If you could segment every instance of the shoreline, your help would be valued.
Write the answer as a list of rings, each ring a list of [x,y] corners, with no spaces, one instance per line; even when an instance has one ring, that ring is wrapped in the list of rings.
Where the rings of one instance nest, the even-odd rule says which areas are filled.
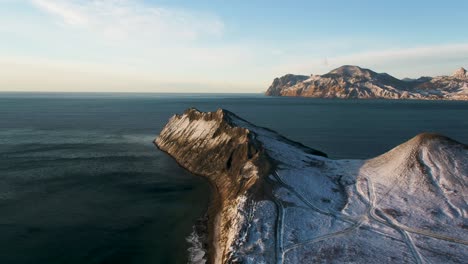
[[[206,241],[203,245],[203,249],[206,254],[207,258],[207,263],[215,263],[214,260],[213,249],[215,252],[217,247],[214,239],[215,235],[219,233],[216,223],[216,219],[221,210],[221,205],[219,201],[219,193],[216,186],[208,177],[198,174],[194,173],[184,166],[176,159],[174,159],[179,166],[188,172],[195,177],[200,178],[207,182],[209,186],[210,191],[209,196],[209,201],[206,209],[202,216],[199,217],[203,218],[206,217],[206,233],[207,237]],[[170,153],[160,148],[155,141],[153,143],[157,149],[165,153],[170,156],[172,155]],[[209,249],[213,246],[214,248]],[[195,222],[192,226],[196,224]]]
[[[384,101],[441,101],[468,102],[468,98],[464,99],[460,99],[458,98],[454,99],[450,98],[370,98],[372,97],[366,98],[358,98],[336,97],[322,97],[310,96],[290,95],[265,95],[265,97],[278,98],[299,98],[314,99],[335,100],[349,101],[356,100],[369,101],[367,100]]]

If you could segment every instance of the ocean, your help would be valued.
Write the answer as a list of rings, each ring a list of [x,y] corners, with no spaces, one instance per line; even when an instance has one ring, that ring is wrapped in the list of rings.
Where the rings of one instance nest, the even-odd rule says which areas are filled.
[[[204,111],[213,111],[220,107],[231,111],[254,124],[275,130],[287,137],[324,152],[332,158],[369,158],[380,154],[422,132],[434,132],[443,134],[464,143],[468,143],[468,102],[441,101],[338,100],[302,98],[278,98],[247,94],[103,94],[19,93],[0,93],[0,263],[18,264],[29,263],[186,263],[188,243],[186,239],[192,231],[193,224],[203,215],[209,200],[209,186],[204,179],[192,175],[178,166],[174,160],[157,149],[152,142],[171,116],[193,106]]]

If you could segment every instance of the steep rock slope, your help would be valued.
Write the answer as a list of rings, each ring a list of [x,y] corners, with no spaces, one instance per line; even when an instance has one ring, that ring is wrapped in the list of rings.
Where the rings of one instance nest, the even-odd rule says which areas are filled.
[[[214,208],[209,212],[211,241],[207,246],[208,260],[214,263],[338,263],[346,262],[363,263],[461,263],[468,258],[467,205],[468,147],[443,136],[432,134],[421,134],[388,152],[371,160],[334,160],[327,158],[325,154],[289,140],[268,129],[258,127],[224,110],[211,113],[203,113],[191,108],[182,115],[177,115],[172,118],[156,140],[158,147],[171,155],[184,167],[196,174],[207,177],[212,184],[215,195]]]
[[[244,193],[255,184],[261,175],[266,173],[268,166],[261,145],[255,140],[253,135],[248,129],[239,127],[233,125],[228,113],[220,110],[212,113],[202,113],[194,109],[189,109],[182,115],[174,115],[155,141],[158,147],[173,156],[181,166],[194,173],[208,178],[214,190],[212,204],[209,210],[209,224],[212,228],[208,240],[212,263],[219,263],[225,259],[226,251],[235,238],[236,225],[240,220],[237,215],[237,209],[245,201],[239,194]]]
[[[468,73],[462,66],[461,68],[454,72],[454,74],[452,75],[454,78],[463,79],[468,78]]]
[[[377,73],[373,71],[355,66],[345,65],[326,74],[322,75],[312,75],[307,78],[301,75],[295,75],[289,74],[280,78],[276,78],[265,94],[271,96],[296,96],[326,98],[359,98],[364,99],[375,98],[398,99],[439,99],[462,100],[468,100],[468,76],[465,69],[461,68],[455,72],[452,76],[442,76],[433,78],[429,77],[422,77],[416,80],[408,79],[400,80],[386,73]],[[281,81],[283,80],[295,80],[293,81]]]

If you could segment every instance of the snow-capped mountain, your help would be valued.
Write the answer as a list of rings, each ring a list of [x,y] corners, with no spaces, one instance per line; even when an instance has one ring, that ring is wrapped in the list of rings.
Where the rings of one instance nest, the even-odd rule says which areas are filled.
[[[205,241],[205,250],[193,255],[192,263],[313,263],[464,263],[468,257],[467,204],[468,146],[443,136],[434,134],[421,134],[378,157],[367,160],[335,160],[327,158],[325,154],[288,139],[269,129],[258,127],[225,110],[208,113],[189,108],[184,114],[173,116],[155,141],[158,147],[175,158],[179,164],[195,174],[206,177],[213,187],[213,201],[208,213],[208,237]],[[367,78],[374,78],[373,72],[366,72]],[[357,72],[351,71],[343,74],[353,75]]]
[[[354,98],[367,99],[374,98],[397,99],[431,99],[468,100],[468,75],[465,69],[461,68],[455,72],[452,76],[426,77],[422,77],[418,79],[407,79],[400,80],[386,73],[377,73],[371,70],[353,66],[346,65],[336,69],[324,75],[313,75],[309,76],[288,74],[280,78],[276,78],[265,94],[271,96],[296,96],[326,98]]]

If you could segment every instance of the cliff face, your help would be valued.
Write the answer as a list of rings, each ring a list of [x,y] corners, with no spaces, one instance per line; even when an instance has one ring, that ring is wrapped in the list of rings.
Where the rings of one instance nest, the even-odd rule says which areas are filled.
[[[251,186],[259,177],[262,172],[257,169],[261,164],[265,164],[264,152],[260,143],[255,139],[255,135],[245,128],[235,126],[232,122],[232,114],[227,111],[220,110],[210,113],[202,113],[195,109],[189,109],[182,115],[174,115],[155,141],[159,148],[176,157],[179,164],[194,173],[209,178],[211,182],[215,183],[220,191],[221,198],[228,198]]]
[[[224,110],[211,113],[202,113],[194,109],[189,109],[182,115],[173,116],[156,141],[159,148],[169,153],[184,167],[194,173],[208,178],[213,187],[215,199],[209,213],[211,237],[207,252],[212,263],[341,263],[345,262],[366,263],[400,263],[405,262],[460,263],[468,258],[468,245],[466,228],[467,206],[468,147],[443,136],[432,134],[421,134],[377,158],[366,160],[330,160],[324,154],[287,139],[273,131],[258,127]]]
[[[308,76],[288,74],[279,78],[275,78],[272,84],[268,90],[267,95],[277,96],[281,96],[281,92],[284,87],[289,87],[294,86],[298,83],[300,83],[308,79]]]
[[[267,91],[265,95],[274,96],[295,96],[325,98],[352,98],[369,99],[374,98],[397,99],[438,99],[461,100],[468,100],[468,77],[466,71],[462,68],[458,70],[451,76],[442,76],[433,78],[429,77],[423,77],[416,80],[408,79],[400,80],[386,73],[378,73],[355,66],[346,65],[332,71],[323,75],[312,75],[308,77],[297,75],[287,75],[278,79],[277,77]],[[293,82],[285,82],[277,81],[284,79],[294,79],[298,81]]]
[[[237,220],[236,216],[237,208],[243,201],[243,195],[258,181],[260,177],[268,172],[270,165],[260,143],[255,139],[255,135],[246,128],[235,126],[232,121],[233,114],[227,111],[220,110],[210,113],[202,113],[195,109],[189,109],[182,115],[175,115],[164,128],[155,142],[158,147],[175,158],[180,165],[195,174],[207,177],[214,190],[212,204],[209,210],[209,224],[212,231],[209,235],[209,251],[212,263],[220,263],[226,261],[226,251],[233,242]]]

